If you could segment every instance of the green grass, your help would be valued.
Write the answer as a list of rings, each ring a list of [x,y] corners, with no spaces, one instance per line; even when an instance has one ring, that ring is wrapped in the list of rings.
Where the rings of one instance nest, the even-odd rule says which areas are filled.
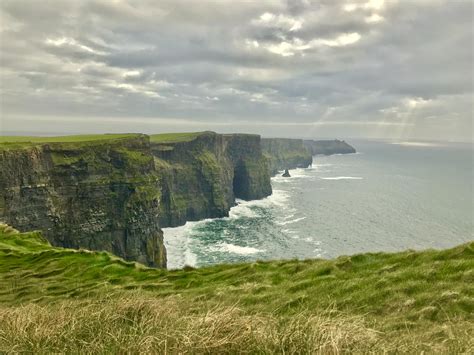
[[[169,143],[188,142],[193,140],[199,136],[210,132],[186,132],[184,133],[170,133],[158,134],[150,135],[150,141],[153,143]]]
[[[0,226],[0,352],[13,348],[17,351],[46,352],[78,351],[101,352],[184,352],[191,351],[209,353],[235,352],[239,349],[262,353],[301,352],[305,353],[370,352],[472,352],[474,344],[474,242],[446,250],[409,251],[398,253],[373,253],[342,257],[333,260],[279,261],[224,265],[196,269],[190,268],[174,271],[150,269],[135,263],[126,262],[107,253],[72,250],[50,247],[39,233],[19,233],[6,226]]]
[[[139,136],[139,134],[96,134],[92,135],[80,135],[58,136],[49,137],[27,136],[0,136],[0,143],[8,143],[6,142],[15,143],[21,142],[40,143],[52,143],[57,142],[61,143],[72,142],[84,142],[102,140],[112,140],[125,138],[129,138],[135,136]]]
[[[61,143],[77,145],[86,145],[91,142],[98,143],[105,141],[127,139],[142,136],[139,134],[98,134],[94,135],[80,135],[58,136],[49,137],[27,136],[0,136],[0,149],[16,149],[27,148],[38,145],[51,143],[54,144],[61,144]]]

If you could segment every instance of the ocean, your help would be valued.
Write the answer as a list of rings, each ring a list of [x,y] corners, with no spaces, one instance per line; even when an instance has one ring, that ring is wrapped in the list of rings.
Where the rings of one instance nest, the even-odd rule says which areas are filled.
[[[173,269],[187,265],[197,267],[223,263],[248,262],[258,260],[328,258],[365,252],[390,252],[411,249],[448,248],[474,239],[473,224],[474,219],[473,200],[473,148],[471,144],[455,143],[438,143],[350,141],[359,153],[345,155],[315,156],[311,168],[290,170],[291,177],[287,178],[279,176],[272,178],[273,193],[270,197],[256,201],[237,201],[238,205],[231,209],[229,217],[192,222],[180,227],[164,229],[165,243],[168,254],[168,268]]]

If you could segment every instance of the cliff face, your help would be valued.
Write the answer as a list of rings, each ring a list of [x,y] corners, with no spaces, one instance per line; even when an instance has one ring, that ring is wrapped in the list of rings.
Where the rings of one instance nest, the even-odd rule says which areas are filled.
[[[224,136],[226,144],[226,151],[232,162],[234,171],[233,182],[233,189],[235,197],[246,200],[260,199],[267,196],[271,195],[272,191],[269,170],[269,162],[267,157],[263,154],[260,136],[247,134],[232,134]]]
[[[147,265],[161,267],[166,266],[166,254],[158,221],[160,191],[155,173],[153,158],[151,154],[148,137],[143,135],[131,135],[124,138],[79,142],[14,144],[0,146],[0,219],[20,230],[42,230],[45,236],[53,245],[67,247],[109,251],[128,260],[135,260]]]
[[[211,132],[203,132],[198,134],[180,135],[156,135],[151,137],[152,152],[155,158],[156,171],[160,179],[161,190],[160,213],[160,226],[165,227],[182,225],[187,221],[227,216],[230,209],[235,203],[235,197],[245,199],[258,199],[271,194],[270,176],[266,167],[267,162],[261,151],[260,144],[260,137],[255,135],[222,135]]]
[[[306,148],[303,143],[303,140],[299,139],[273,138],[264,138],[262,141],[262,149],[264,153],[269,159],[270,163],[269,167],[271,174],[276,174],[278,171],[286,169],[305,168],[312,164],[312,154]]]
[[[305,140],[304,143],[305,147],[310,151],[312,155],[324,155],[339,154],[343,154],[356,153],[355,149],[344,141],[338,140],[317,140],[319,141],[311,140]]]
[[[192,137],[184,141],[161,141],[160,135],[152,136],[152,153],[155,158],[156,171],[160,179],[161,190],[160,213],[160,226],[167,227],[181,225],[187,221],[198,220],[206,218],[226,216],[230,208],[234,203],[234,197],[232,189],[233,172],[232,163],[226,153],[224,141],[222,136],[212,132],[206,132]]]

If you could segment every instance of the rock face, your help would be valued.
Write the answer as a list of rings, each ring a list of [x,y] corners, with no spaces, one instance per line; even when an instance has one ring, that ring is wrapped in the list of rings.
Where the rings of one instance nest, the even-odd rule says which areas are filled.
[[[279,171],[284,169],[305,168],[312,164],[312,154],[306,148],[303,143],[303,140],[299,139],[273,138],[262,138],[262,149],[264,153],[268,158],[270,162],[269,170],[272,175],[275,175]]]
[[[150,266],[162,267],[166,266],[166,253],[162,233],[158,222],[160,191],[156,174],[148,137],[144,135],[130,135],[123,138],[92,141],[61,143],[3,144],[0,148],[0,219],[20,230],[42,230],[45,236],[53,245],[67,247],[109,251],[128,260],[135,260]]]
[[[344,141],[338,140],[305,140],[304,143],[305,147],[310,151],[312,155],[324,155],[339,154],[343,154],[356,153],[355,149]]]
[[[234,171],[233,178],[233,189],[235,197],[245,200],[261,199],[272,194],[271,182],[269,171],[269,160],[263,153],[260,136],[247,134],[233,134],[229,135],[224,135],[226,146],[226,150],[232,163]]]
[[[170,140],[168,135],[160,135],[152,136],[151,148],[155,159],[155,167],[160,180],[161,189],[160,214],[159,220],[162,227],[168,227],[181,225],[188,221],[227,216],[231,207],[235,205],[235,197],[248,200],[262,198],[271,194],[271,187],[266,158],[262,154],[260,144],[260,137],[256,135],[223,135],[212,132],[203,132],[179,139]]]

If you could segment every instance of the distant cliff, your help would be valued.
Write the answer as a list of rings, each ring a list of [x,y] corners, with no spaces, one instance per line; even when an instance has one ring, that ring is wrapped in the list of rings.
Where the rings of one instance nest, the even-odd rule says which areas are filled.
[[[339,154],[343,154],[356,153],[355,149],[344,141],[338,140],[304,140],[304,146],[310,151],[312,155],[324,155]]]
[[[272,174],[276,174],[278,171],[286,169],[305,168],[312,164],[312,155],[305,146],[302,139],[271,138],[262,138],[262,149],[264,153],[268,158],[270,162],[269,169]]]
[[[32,138],[32,142],[6,143],[0,144],[0,219],[22,230],[42,230],[45,236],[53,245],[67,247],[109,251],[128,260],[135,260],[148,265],[162,267],[166,265],[166,256],[162,233],[158,223],[160,191],[156,175],[148,137],[144,135],[103,136],[69,137],[48,141]]]
[[[182,225],[187,221],[198,220],[206,218],[227,216],[230,209],[235,203],[235,197],[248,200],[262,198],[271,194],[271,187],[266,158],[262,154],[260,144],[260,137],[256,135],[223,135],[212,132],[202,132],[200,133],[168,134],[156,135],[151,136],[151,142],[152,152],[155,158],[156,171],[159,177],[162,191],[160,205],[160,226],[165,227]]]

